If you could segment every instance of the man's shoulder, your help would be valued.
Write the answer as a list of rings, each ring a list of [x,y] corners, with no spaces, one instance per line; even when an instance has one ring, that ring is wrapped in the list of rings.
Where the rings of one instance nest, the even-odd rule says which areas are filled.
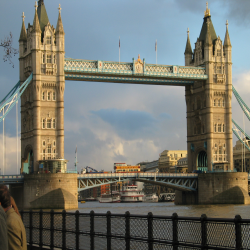
[[[6,214],[7,216],[7,226],[10,227],[14,227],[20,224],[21,223],[22,223],[21,219],[18,214],[17,214],[13,208],[12,208],[8,210]]]

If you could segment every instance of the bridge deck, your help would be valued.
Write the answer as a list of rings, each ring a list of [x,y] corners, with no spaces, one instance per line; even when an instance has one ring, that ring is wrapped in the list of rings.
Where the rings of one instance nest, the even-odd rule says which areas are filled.
[[[132,63],[101,61],[75,59],[67,58],[64,62],[65,79],[68,80],[93,81],[107,82],[128,83],[140,84],[159,85],[172,85],[179,86],[192,85],[196,81],[206,80],[208,77],[205,72],[205,68],[201,67],[196,67],[168,65],[164,65],[146,64],[145,60],[140,62],[133,60]]]

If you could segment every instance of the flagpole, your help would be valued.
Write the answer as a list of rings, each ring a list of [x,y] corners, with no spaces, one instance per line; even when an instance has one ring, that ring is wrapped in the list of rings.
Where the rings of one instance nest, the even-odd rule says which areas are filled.
[[[119,65],[120,63],[120,36],[119,38]]]
[[[156,57],[156,65],[157,63],[157,39],[155,45]]]

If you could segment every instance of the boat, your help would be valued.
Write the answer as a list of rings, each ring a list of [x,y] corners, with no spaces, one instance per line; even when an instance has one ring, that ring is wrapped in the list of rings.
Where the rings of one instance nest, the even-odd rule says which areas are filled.
[[[97,199],[93,197],[89,197],[84,200],[89,202],[90,201],[97,201]]]
[[[123,187],[123,189],[124,190],[120,191],[121,195],[121,202],[141,202],[143,201],[144,193],[141,189],[138,189],[137,185],[130,185]]]
[[[158,202],[158,196],[155,194],[146,194],[143,198],[143,202]]]
[[[121,196],[119,192],[113,192],[110,194],[106,194],[106,193],[101,195],[100,199],[99,197],[99,202],[102,203],[116,203],[121,202]]]

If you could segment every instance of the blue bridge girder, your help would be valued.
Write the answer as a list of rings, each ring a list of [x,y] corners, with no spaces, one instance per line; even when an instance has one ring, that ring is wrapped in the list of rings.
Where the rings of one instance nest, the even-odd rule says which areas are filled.
[[[0,175],[0,184],[8,185],[13,184],[19,184],[24,182],[24,176],[22,175]]]
[[[159,185],[168,187],[182,191],[197,191],[198,187],[198,174],[193,173],[188,174],[176,173],[146,173],[118,173],[96,174],[86,174],[78,175],[78,191],[81,191],[100,186],[106,184],[110,184],[119,182],[130,181],[128,180],[134,181],[145,182],[150,183],[154,185]]]
[[[195,81],[203,81],[208,78],[204,67],[197,67],[183,66],[169,65],[147,64],[139,59],[135,60],[131,63],[94,60],[88,60],[65,58],[64,62],[65,80],[94,81],[106,82],[127,83],[157,85],[169,85],[180,86],[193,85]]]

